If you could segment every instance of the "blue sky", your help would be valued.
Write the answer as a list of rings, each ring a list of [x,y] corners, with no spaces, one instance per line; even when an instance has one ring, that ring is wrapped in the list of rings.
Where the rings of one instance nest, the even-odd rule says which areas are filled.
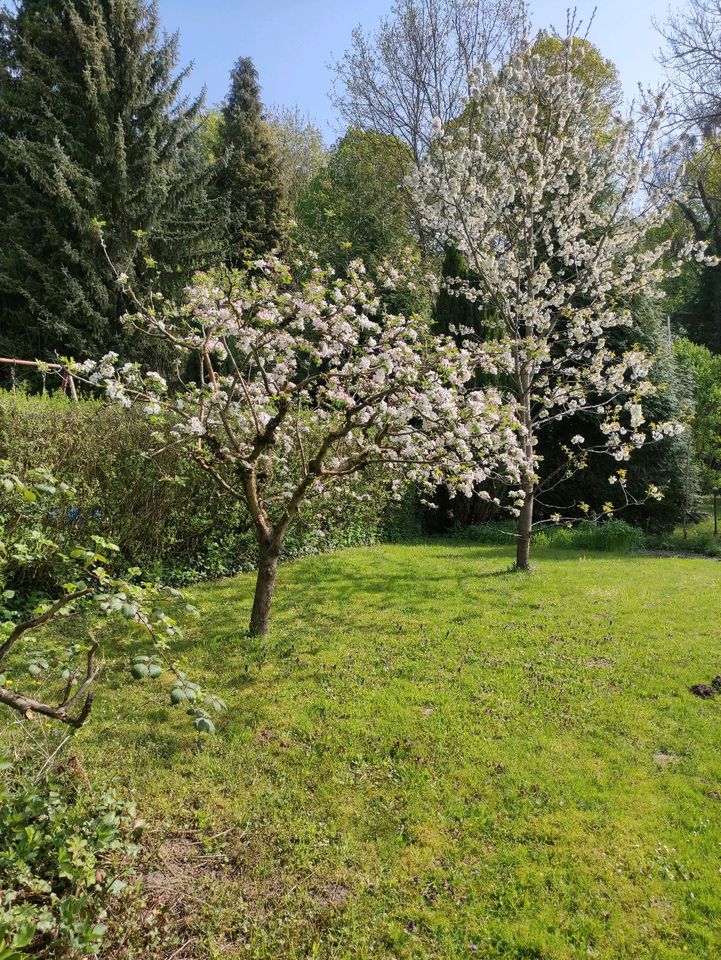
[[[308,113],[321,128],[327,141],[332,142],[339,128],[328,98],[331,76],[327,64],[346,49],[355,23],[371,27],[392,5],[390,0],[242,0],[158,0],[164,29],[180,31],[183,63],[193,60],[196,66],[186,88],[195,93],[205,84],[209,103],[220,102],[227,90],[229,69],[238,56],[250,55],[259,69],[265,104],[298,105],[303,113]],[[664,20],[669,0],[574,0],[534,0],[532,9],[536,26],[565,25],[567,6],[576,6],[580,17],[587,20],[595,6],[597,10],[589,38],[618,66],[627,94],[632,96],[639,81],[655,85],[662,76],[655,59],[660,41],[652,26],[652,18]]]

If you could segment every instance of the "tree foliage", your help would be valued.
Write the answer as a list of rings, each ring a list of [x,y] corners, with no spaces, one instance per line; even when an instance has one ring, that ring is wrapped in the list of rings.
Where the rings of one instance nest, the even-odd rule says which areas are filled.
[[[119,319],[127,306],[99,243],[98,221],[104,223],[105,242],[111,257],[143,290],[149,270],[163,262],[159,286],[169,295],[177,294],[194,270],[218,257],[222,210],[207,199],[207,163],[198,136],[200,102],[183,99],[180,88],[188,70],[176,74],[178,38],[161,36],[156,5],[145,0],[22,0],[13,12],[6,8],[0,20],[0,214],[5,230],[0,256],[0,311],[3,317],[0,350],[17,356],[48,358],[56,352],[82,354],[114,346],[130,353],[135,348],[122,343]]]
[[[583,408],[600,421],[596,435],[575,434],[565,449],[566,469],[585,466],[590,451],[607,451],[620,463],[645,442],[643,401],[654,389],[648,377],[653,360],[634,344],[619,353],[610,341],[615,329],[633,324],[633,298],[656,293],[668,244],[643,248],[643,235],[666,214],[652,194],[639,209],[639,189],[648,175],[660,103],[653,104],[639,153],[630,123],[612,118],[601,137],[595,122],[605,103],[600,86],[583,81],[580,65],[587,50],[570,35],[554,70],[534,48],[525,49],[498,73],[476,70],[472,88],[475,109],[467,124],[483,131],[478,137],[455,126],[447,135],[437,117],[438,141],[414,177],[416,200],[429,233],[461,250],[473,274],[450,284],[451,292],[487,307],[496,317],[496,331],[477,343],[479,368],[487,374],[502,375],[516,401],[525,432],[524,492],[518,534],[518,566],[527,568],[535,496],[539,488],[553,486],[559,475],[548,475],[539,456],[538,435]],[[653,421],[649,432],[656,438],[677,432],[673,423]],[[627,501],[626,471],[614,475],[623,501]],[[703,257],[703,244],[688,249]]]
[[[228,238],[229,262],[240,266],[247,257],[266,253],[278,246],[282,236],[285,209],[280,166],[272,138],[264,119],[257,72],[251,59],[240,57],[231,72],[230,90],[222,108],[222,120],[218,133],[220,156],[216,177],[216,189],[228,204],[229,216]]]
[[[304,189],[325,164],[327,153],[321,132],[309,118],[302,115],[298,108],[287,108],[277,107],[269,111],[267,119],[267,126],[279,163],[280,178],[285,196],[292,210]]]
[[[703,474],[702,481],[706,492],[721,486],[721,356],[711,353],[706,347],[681,339],[675,343],[675,354],[678,362],[690,375],[692,379],[694,402],[694,414],[692,424],[692,431],[696,455],[702,467]]]
[[[159,450],[171,443],[183,446],[194,460],[214,478],[225,495],[246,504],[255,525],[258,547],[258,576],[250,626],[251,633],[266,634],[278,562],[289,529],[313,492],[318,523],[339,489],[367,470],[383,469],[396,477],[399,489],[410,479],[433,489],[440,481],[468,491],[498,471],[512,484],[517,478],[516,422],[494,390],[465,389],[470,373],[467,356],[447,340],[433,335],[429,323],[417,315],[394,315],[384,311],[380,287],[368,279],[360,262],[350,266],[346,280],[311,264],[293,272],[273,257],[220,283],[209,276],[191,291],[189,303],[181,310],[140,307],[135,323],[172,342],[181,356],[197,357],[199,380],[173,392],[156,372],[144,373],[137,365],[120,367],[114,354],[77,368],[123,405],[140,405],[157,424]],[[401,279],[397,271],[386,271],[383,285],[388,288]]]
[[[329,154],[327,161],[301,194],[296,205],[296,216],[301,243],[315,250],[321,262],[343,272],[354,259],[361,259],[372,273],[382,261],[397,259],[416,245],[412,231],[409,199],[403,188],[403,172],[412,160],[411,151],[391,135],[354,128],[348,131]],[[405,158],[404,164],[400,165],[395,162],[400,154]]]

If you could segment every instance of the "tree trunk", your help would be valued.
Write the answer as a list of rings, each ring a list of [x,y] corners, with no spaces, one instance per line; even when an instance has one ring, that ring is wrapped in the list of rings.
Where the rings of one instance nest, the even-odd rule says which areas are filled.
[[[266,636],[269,630],[270,611],[275,585],[279,555],[283,544],[276,540],[264,541],[259,541],[259,553],[257,579],[249,630],[251,634],[262,637]]]
[[[517,528],[517,544],[516,567],[520,570],[528,571],[530,567],[530,551],[533,520],[534,496],[536,482],[534,476],[533,420],[532,419],[530,393],[531,386],[528,372],[523,372],[521,379],[521,384],[523,392],[523,422],[526,432],[524,442],[525,474],[523,487],[525,494],[524,503],[519,516]]]
[[[534,493],[534,486],[526,487],[526,496],[519,517],[517,531],[517,544],[516,567],[521,570],[528,570],[530,566],[530,550],[533,519]]]

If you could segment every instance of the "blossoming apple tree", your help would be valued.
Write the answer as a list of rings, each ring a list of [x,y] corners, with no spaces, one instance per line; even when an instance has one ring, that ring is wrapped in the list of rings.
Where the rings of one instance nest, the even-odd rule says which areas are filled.
[[[479,368],[510,387],[524,431],[522,477],[524,496],[517,527],[517,566],[528,569],[535,497],[545,478],[536,448],[539,434],[547,424],[573,416],[581,410],[594,414],[599,428],[590,439],[578,433],[567,448],[569,471],[584,466],[590,452],[608,452],[621,463],[649,437],[659,438],[680,428],[674,423],[644,423],[643,399],[654,389],[648,378],[653,360],[639,349],[614,350],[609,334],[614,328],[633,326],[631,307],[636,297],[655,297],[669,244],[643,242],[649,230],[666,216],[655,195],[644,188],[651,172],[655,138],[663,108],[661,97],[648,102],[641,125],[610,115],[596,85],[584,83],[579,65],[585,45],[569,37],[553,65],[528,46],[497,73],[481,67],[472,76],[470,108],[453,128],[444,130],[438,120],[435,146],[410,179],[426,228],[443,243],[455,246],[467,259],[471,280],[449,282],[449,292],[484,307],[491,332],[474,343],[471,328],[459,331],[461,342],[475,351]],[[703,258],[703,248],[694,245],[686,252]],[[625,471],[615,477],[625,492]]]
[[[468,355],[449,340],[436,338],[424,318],[384,314],[379,288],[366,277],[360,262],[353,265],[346,280],[312,265],[293,271],[272,257],[223,278],[207,276],[189,291],[186,304],[176,309],[156,300],[149,307],[140,305],[130,322],[146,333],[166,341],[177,351],[179,376],[171,388],[157,373],[144,373],[135,365],[119,365],[115,355],[82,365],[83,374],[124,405],[140,405],[156,424],[158,449],[180,444],[227,494],[245,503],[254,524],[258,547],[258,575],[250,622],[250,632],[263,636],[267,631],[278,562],[288,529],[312,496],[322,523],[323,503],[331,501],[339,484],[372,467],[390,472],[396,483],[411,479],[431,489],[443,481],[466,492],[496,474],[515,487],[519,484],[518,423],[495,389],[468,389],[473,367]],[[383,283],[395,283],[388,271]],[[181,370],[195,371],[183,380]]]

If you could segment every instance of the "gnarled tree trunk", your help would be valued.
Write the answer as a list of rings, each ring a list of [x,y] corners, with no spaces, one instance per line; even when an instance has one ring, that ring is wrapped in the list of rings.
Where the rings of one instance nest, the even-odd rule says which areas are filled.
[[[269,628],[270,611],[275,585],[278,562],[282,547],[283,537],[274,536],[270,538],[259,537],[259,550],[257,579],[249,629],[251,634],[263,637],[267,635]]]

